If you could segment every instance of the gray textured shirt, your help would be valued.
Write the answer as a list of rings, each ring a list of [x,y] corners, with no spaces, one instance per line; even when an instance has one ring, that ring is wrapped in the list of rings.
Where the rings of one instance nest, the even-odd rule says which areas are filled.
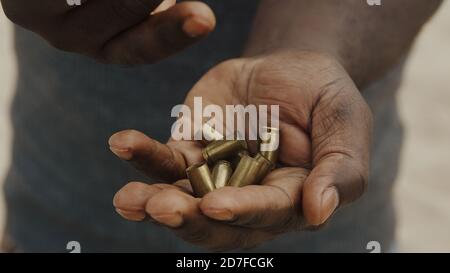
[[[112,197],[129,180],[147,180],[111,154],[106,141],[116,131],[131,128],[140,130],[162,142],[168,139],[172,122],[170,111],[173,106],[183,102],[185,95],[197,80],[211,67],[223,60],[239,56],[247,36],[258,1],[254,0],[228,0],[224,1],[209,1],[218,18],[218,28],[207,39],[187,50],[158,64],[149,66],[127,67],[99,64],[85,57],[58,51],[34,34],[20,28],[14,31],[19,69],[17,89],[12,109],[12,119],[14,130],[14,143],[11,167],[5,185],[8,231],[20,250],[38,252],[65,252],[67,241],[80,241],[84,252],[115,252],[119,251],[148,252],[198,251],[199,249],[183,242],[166,229],[146,223],[133,223],[125,221],[116,214],[112,206]],[[391,189],[395,179],[402,132],[397,115],[395,95],[401,72],[400,67],[382,80],[363,92],[375,115],[375,133],[372,160],[372,171],[369,190],[362,199],[338,212],[327,227],[317,232],[298,232],[285,235],[254,250],[268,252],[291,252],[364,251],[368,241],[377,240],[386,249],[393,240],[395,224]]]

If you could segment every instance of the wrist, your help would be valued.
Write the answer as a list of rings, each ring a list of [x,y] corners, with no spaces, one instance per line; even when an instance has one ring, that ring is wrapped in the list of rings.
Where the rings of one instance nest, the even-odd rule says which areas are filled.
[[[367,82],[363,69],[359,69],[354,65],[355,61],[348,52],[341,50],[339,46],[329,44],[329,46],[322,45],[318,46],[306,45],[292,47],[257,47],[247,46],[242,55],[244,58],[261,59],[271,56],[277,56],[275,55],[284,56],[289,55],[293,60],[297,59],[303,61],[305,56],[314,56],[315,59],[331,63],[341,66],[360,89],[364,86]]]

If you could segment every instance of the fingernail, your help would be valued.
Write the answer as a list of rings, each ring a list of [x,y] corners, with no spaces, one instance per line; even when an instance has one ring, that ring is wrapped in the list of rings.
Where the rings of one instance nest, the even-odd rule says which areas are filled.
[[[194,38],[205,35],[211,31],[211,25],[205,20],[201,19],[197,17],[193,17],[188,19],[184,22],[182,27],[184,32],[189,36],[193,38]]]
[[[133,155],[132,154],[130,149],[124,148],[119,148],[111,146],[110,145],[110,149],[115,155],[124,160],[131,160]]]
[[[174,0],[165,0],[151,13],[152,15],[157,13],[162,12],[168,9],[174,5],[175,5],[176,1]]]
[[[230,221],[234,220],[235,216],[234,215],[230,210],[226,209],[208,209],[204,211],[205,215],[213,219],[221,221]]]
[[[320,215],[321,215],[320,220],[320,224],[324,224],[327,220],[333,213],[335,211],[339,204],[339,196],[337,191],[335,187],[330,187],[323,192],[322,197]]]
[[[133,155],[130,148],[128,146],[129,144],[125,142],[123,137],[119,137],[117,133],[111,137],[110,138],[108,142],[109,146],[109,148],[114,154],[122,159],[127,160],[131,160]]]
[[[116,212],[124,218],[131,221],[140,221],[144,220],[146,216],[145,212],[135,211],[125,211],[121,209],[116,208]]]
[[[151,215],[152,218],[158,222],[164,225],[168,226],[172,228],[176,228],[181,226],[183,224],[183,220],[182,216],[178,213],[169,213],[165,214]]]

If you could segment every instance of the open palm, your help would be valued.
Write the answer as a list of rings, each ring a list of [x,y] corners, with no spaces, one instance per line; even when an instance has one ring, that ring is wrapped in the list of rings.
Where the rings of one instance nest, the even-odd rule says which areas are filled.
[[[139,132],[128,130],[113,135],[110,140],[111,150],[121,158],[128,161],[152,178],[175,184],[146,184],[138,182],[129,183],[115,195],[114,204],[118,212],[126,219],[140,221],[148,215],[153,220],[170,228],[186,241],[214,250],[223,250],[251,247],[273,238],[281,233],[319,226],[326,222],[338,206],[353,201],[363,193],[367,182],[371,126],[371,114],[359,92],[343,68],[333,58],[310,52],[286,52],[255,58],[230,60],[215,67],[202,78],[188,94],[185,104],[192,107],[194,97],[202,97],[204,105],[214,104],[225,108],[225,105],[280,105],[280,151],[279,160],[283,167],[271,172],[260,185],[254,185],[241,188],[225,187],[208,194],[201,199],[192,196],[189,183],[185,178],[185,169],[189,166],[202,161],[201,151],[203,144],[198,141],[170,141],[165,146]]]

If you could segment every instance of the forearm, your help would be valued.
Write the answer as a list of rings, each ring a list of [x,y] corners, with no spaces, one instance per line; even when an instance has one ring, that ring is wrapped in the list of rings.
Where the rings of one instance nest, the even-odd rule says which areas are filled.
[[[260,5],[244,55],[249,56],[264,54],[285,49],[319,51],[333,56],[341,62],[360,89],[383,75],[388,69],[399,61],[409,49],[419,31],[423,25],[437,9],[442,0],[396,0],[382,1],[382,7],[371,7],[363,0],[282,0],[263,0]]]

